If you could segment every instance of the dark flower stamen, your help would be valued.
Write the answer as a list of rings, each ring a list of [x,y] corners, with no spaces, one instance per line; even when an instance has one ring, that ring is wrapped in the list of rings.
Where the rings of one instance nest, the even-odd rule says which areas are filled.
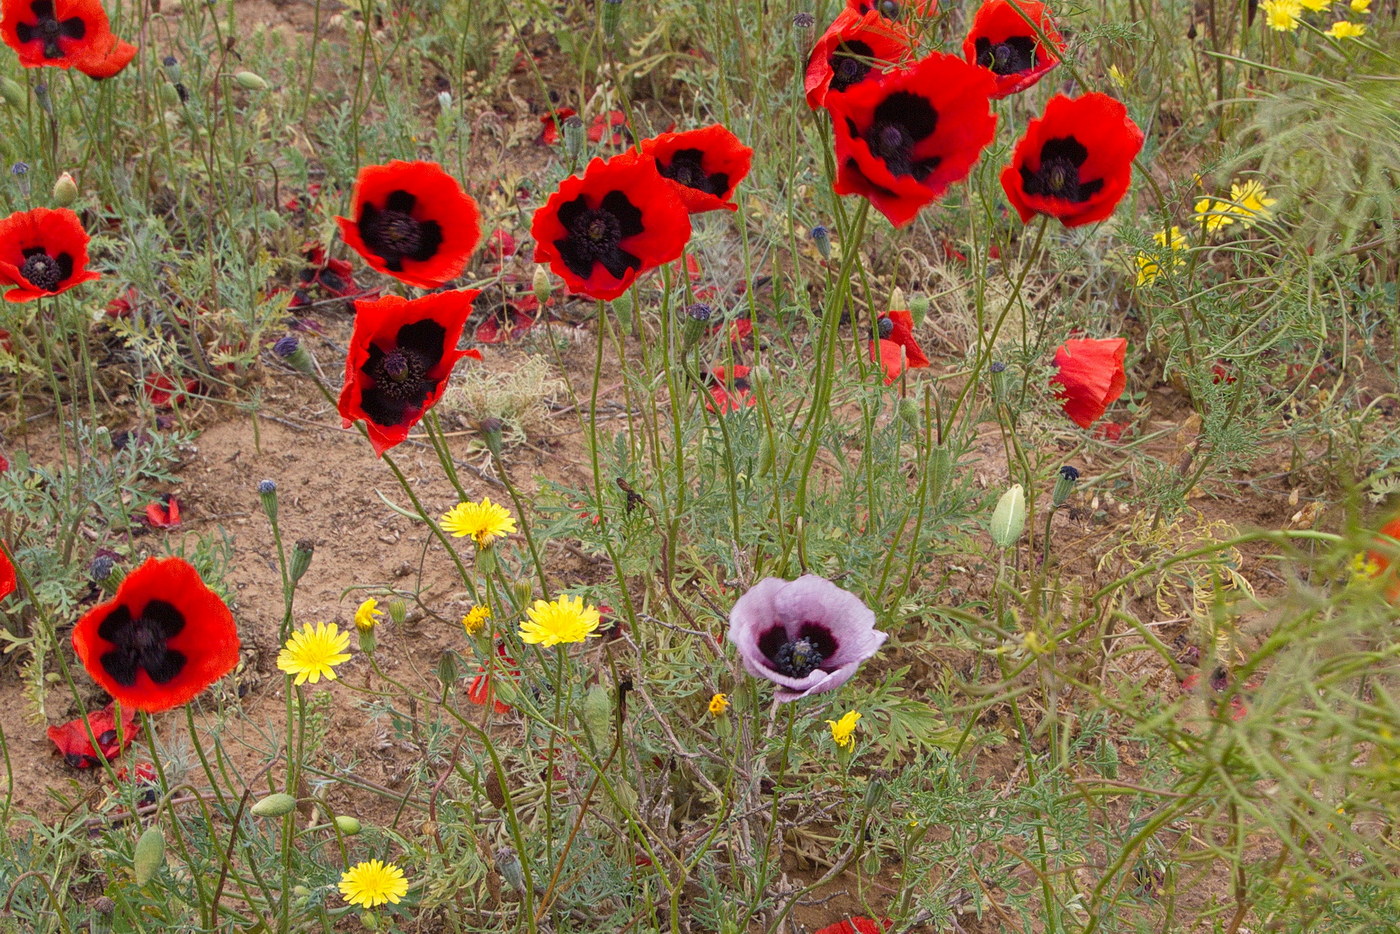
[[[399,329],[395,346],[386,352],[372,342],[368,349],[368,359],[361,370],[373,383],[362,391],[362,408],[369,417],[381,425],[394,425],[402,423],[408,411],[421,407],[437,385],[428,375],[441,359],[446,337],[446,329],[437,322],[429,319],[406,325]]]
[[[60,22],[56,17],[52,0],[35,0],[29,6],[38,23],[32,25],[21,22],[16,24],[16,33],[20,42],[27,43],[37,38],[43,40],[45,57],[51,59],[63,58],[64,54],[58,43],[60,37],[79,40],[86,35],[86,25],[81,17],[71,17]]]
[[[621,278],[631,269],[641,270],[642,259],[619,246],[623,240],[643,232],[642,211],[632,203],[622,191],[612,191],[603,197],[598,208],[589,209],[586,196],[581,195],[560,207],[556,215],[570,236],[553,242],[564,262],[573,273],[585,278],[591,275],[595,264],[601,264],[612,277]]]
[[[808,639],[804,638],[788,642],[779,648],[773,659],[776,669],[783,674],[799,678],[804,677],[820,666],[823,656]]]
[[[164,600],[150,600],[141,615],[134,619],[126,605],[120,605],[109,614],[98,627],[97,635],[115,646],[114,650],[101,654],[100,665],[118,684],[129,687],[135,685],[139,671],[144,670],[155,684],[166,684],[177,678],[188,660],[184,653],[168,648],[167,642],[185,628],[185,618],[178,608]]]
[[[671,179],[684,186],[717,196],[723,196],[729,187],[729,176],[725,173],[706,173],[702,165],[704,154],[700,149],[690,148],[676,151],[671,158],[670,165],[663,164],[660,159],[656,160],[658,172],[664,177]]]
[[[888,317],[881,317],[878,321],[877,326],[878,338],[889,338],[894,329],[894,323],[892,319]]]
[[[1017,74],[1032,70],[1037,67],[1034,36],[1012,36],[998,43],[992,43],[987,37],[977,37],[975,42],[976,52],[976,62],[979,66],[987,68],[997,75],[1006,75]]]
[[[871,70],[874,52],[871,46],[859,40],[852,39],[840,43],[829,61],[833,74],[830,84],[830,89],[839,92],[863,81]]]
[[[382,259],[388,269],[396,272],[402,271],[404,259],[426,262],[436,255],[444,242],[440,224],[435,221],[418,221],[411,213],[417,201],[414,195],[402,189],[391,192],[382,210],[367,201],[362,207],[358,223],[359,233],[365,244]]]
[[[71,255],[62,252],[56,257],[50,256],[41,246],[22,251],[26,258],[19,270],[22,276],[37,288],[46,291],[55,291],[64,280],[72,275],[73,265]]]
[[[823,627],[809,622],[801,626],[795,639],[790,639],[783,627],[774,627],[759,638],[759,647],[774,669],[780,673],[791,677],[802,678],[821,667],[822,662],[837,651],[836,639]]]
[[[936,156],[915,160],[912,153],[915,145],[933,134],[938,124],[938,114],[925,97],[907,91],[898,91],[890,95],[875,108],[872,122],[863,135],[873,155],[883,160],[891,173],[897,176],[912,176],[921,183],[939,164],[941,157]],[[852,135],[857,135],[853,121],[851,127]]]
[[[1079,169],[1088,158],[1088,149],[1072,137],[1049,139],[1041,149],[1039,170],[1033,173],[1023,165],[1019,169],[1026,194],[1059,198],[1076,203],[1087,201],[1103,187],[1103,179],[1081,181]]]

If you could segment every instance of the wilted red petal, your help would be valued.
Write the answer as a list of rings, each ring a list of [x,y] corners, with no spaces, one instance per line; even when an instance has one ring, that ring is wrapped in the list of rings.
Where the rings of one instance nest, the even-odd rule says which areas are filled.
[[[98,746],[97,750],[92,745],[82,716],[62,725],[48,727],[47,736],[53,742],[70,766],[81,769],[90,768],[100,764],[100,756],[108,760],[113,759],[134,740],[136,729],[136,711],[130,707],[123,707],[123,723],[119,742],[114,706],[109,704],[103,710],[85,715]]]

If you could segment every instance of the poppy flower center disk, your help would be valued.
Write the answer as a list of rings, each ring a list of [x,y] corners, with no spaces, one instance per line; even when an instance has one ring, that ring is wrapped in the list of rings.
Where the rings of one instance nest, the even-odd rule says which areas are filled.
[[[988,68],[997,75],[1010,75],[1033,70],[1036,66],[1035,39],[1027,36],[1013,36],[994,44],[984,36],[976,38],[976,61],[979,66]]]
[[[823,627],[809,621],[800,626],[795,639],[781,626],[773,627],[759,638],[759,647],[775,671],[792,678],[803,678],[819,668],[825,660],[836,652],[838,646],[834,637]]]
[[[677,151],[672,157],[669,165],[662,165],[658,159],[658,170],[661,175],[689,188],[722,197],[729,187],[729,176],[724,173],[706,173],[702,167],[703,150],[691,148]]]
[[[1061,198],[1075,203],[1087,201],[1103,187],[1103,179],[1085,181],[1081,180],[1079,170],[1088,157],[1088,150],[1073,137],[1051,139],[1042,146],[1039,171],[1031,172],[1024,165],[1020,169],[1024,189],[1028,194],[1041,196]]]
[[[794,677],[804,677],[819,667],[824,657],[809,638],[802,638],[786,643],[779,648],[774,658],[775,667],[782,673]]]
[[[938,122],[938,114],[928,101],[919,95],[907,92],[893,93],[874,110],[874,120],[863,136],[873,155],[883,160],[892,174],[899,176],[912,176],[920,182],[929,175],[942,159],[936,156],[915,161],[912,154],[914,146],[934,133]]]
[[[129,687],[135,685],[139,672],[144,670],[155,684],[165,684],[175,679],[186,665],[187,657],[181,652],[168,648],[167,642],[185,628],[185,617],[175,606],[163,600],[150,600],[140,616],[134,619],[125,605],[118,606],[99,624],[98,635],[116,648],[100,656],[101,667],[119,684]]]
[[[54,291],[66,276],[61,258],[55,259],[41,249],[36,249],[30,253],[20,269],[21,275],[37,288],[46,291]],[[71,275],[71,259],[68,265],[67,275]]]
[[[833,73],[830,85],[831,91],[843,91],[855,84],[861,83],[872,69],[870,63],[874,57],[874,50],[867,43],[857,40],[849,40],[840,44],[830,60]]]
[[[52,0],[36,0],[29,6],[38,24],[16,23],[16,32],[20,41],[26,43],[38,38],[44,42],[44,55],[51,59],[63,58],[63,52],[58,43],[60,36],[77,40],[82,39],[86,32],[86,25],[80,17],[72,17],[61,22],[56,17]]]
[[[435,256],[443,243],[442,229],[436,221],[418,221],[411,213],[417,201],[414,195],[401,189],[391,193],[382,209],[368,202],[363,205],[358,224],[360,235],[366,245],[381,258],[390,270],[401,271],[404,258],[425,263]]]
[[[621,248],[620,244],[623,239],[643,232],[642,213],[621,191],[612,191],[602,198],[598,208],[589,208],[586,196],[582,195],[559,208],[557,216],[569,235],[554,244],[569,269],[577,275],[586,278],[592,273],[595,264],[602,264],[611,276],[622,279],[629,268],[640,270],[642,263],[639,257]]]

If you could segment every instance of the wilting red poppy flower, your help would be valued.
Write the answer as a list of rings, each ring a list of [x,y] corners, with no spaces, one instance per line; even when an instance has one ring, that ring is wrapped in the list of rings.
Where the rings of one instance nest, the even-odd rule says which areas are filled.
[[[546,145],[552,145],[560,141],[562,126],[569,117],[577,116],[577,112],[571,108],[560,108],[544,115],[540,118],[542,125],[542,130],[539,142]]]
[[[1074,99],[1059,94],[1050,100],[1042,117],[1031,121],[1024,136],[1017,142],[1011,162],[1001,173],[1001,182],[1007,196],[1024,223],[1037,213],[1056,217],[1068,228],[1103,220],[1111,215],[1130,184],[1132,160],[1141,149],[1145,138],[1128,116],[1123,104],[1097,91]]]
[[[298,272],[298,287],[291,308],[308,302],[295,300],[305,294],[305,290],[318,286],[332,297],[342,298],[363,297],[366,292],[354,281],[352,264],[343,260],[329,258],[322,244],[313,242],[303,245],[302,253],[308,264]]]
[[[653,158],[658,173],[672,182],[672,186],[689,212],[693,214],[720,209],[737,210],[737,206],[730,200],[737,185],[750,171],[753,150],[741,143],[735,135],[722,125],[716,124],[701,129],[680,133],[668,133],[643,141],[641,148],[643,158]]]
[[[892,923],[889,918],[878,923],[871,919],[863,917],[855,917],[823,928],[815,932],[815,934],[882,934],[891,927]]]
[[[114,298],[106,305],[104,310],[106,315],[113,318],[121,318],[128,317],[139,300],[139,295],[135,287],[128,287],[125,291]]]
[[[502,661],[490,667],[478,666],[479,674],[470,682],[467,695],[470,702],[477,705],[492,703],[496,713],[505,713],[511,710],[510,706],[494,699],[493,678],[518,678],[520,674],[515,661],[507,655],[504,645],[497,644],[496,653]]]
[[[456,349],[478,290],[458,290],[438,293],[410,301],[398,296],[386,296],[376,301],[359,301],[346,362],[345,377],[338,408],[347,428],[356,420],[364,419],[375,453],[380,454],[405,440],[409,431],[440,398],[454,365],[469,352]]]
[[[17,590],[17,575],[15,569],[6,552],[6,547],[0,547],[0,599]]]
[[[931,364],[914,337],[912,314],[906,310],[893,310],[880,315],[877,321],[877,341],[871,341],[871,360],[880,359],[886,371],[885,385],[890,385],[907,368],[926,368]]]
[[[113,36],[110,43],[102,54],[95,54],[91,58],[75,62],[74,66],[94,80],[101,80],[115,76],[129,64],[138,51],[137,47]]]
[[[995,132],[996,118],[991,111],[989,95],[994,83],[991,74],[949,55],[933,53],[907,69],[891,73],[879,81],[861,83],[840,94],[829,94],[825,102],[832,115],[838,171],[834,190],[839,194],[862,194],[897,227],[910,223],[922,207],[942,196],[950,185],[965,178]]]
[[[507,231],[498,228],[492,231],[487,238],[487,251],[492,258],[499,262],[514,254],[516,250],[516,240]]]
[[[1108,406],[1120,397],[1126,386],[1124,363],[1127,340],[1118,339],[1074,339],[1067,341],[1057,350],[1054,360],[1059,372],[1051,378],[1051,383],[1059,386],[1056,393],[1070,419],[1083,428],[1088,428],[1103,416]]]
[[[148,374],[143,381],[143,392],[150,403],[158,408],[171,408],[181,404],[187,399],[187,394],[195,391],[198,387],[198,382],[193,378],[183,379],[183,391],[170,377],[159,374]]]
[[[86,270],[88,237],[75,213],[67,208],[56,209],[36,208],[28,211],[15,212],[0,222],[0,284],[16,286],[5,293],[5,299],[12,302],[21,302],[45,296],[55,295],[84,282],[100,278],[98,272]]]
[[[160,499],[147,505],[145,509],[145,518],[149,525],[156,528],[173,528],[180,525],[180,508],[178,500],[174,495],[169,493],[161,495]]]
[[[839,15],[816,42],[809,57],[804,83],[807,104],[814,110],[825,103],[828,93],[843,92],[869,79],[878,79],[885,68],[901,64],[910,56],[914,41],[907,29],[882,17],[878,12],[858,13],[847,9]]]
[[[582,175],[568,178],[534,215],[531,232],[536,241],[535,262],[548,263],[553,271],[564,279],[570,290],[601,300],[613,300],[628,289],[640,273],[673,260],[680,255],[691,233],[689,215],[672,186],[656,171],[654,159],[642,159],[633,150],[606,160],[594,159]]]
[[[963,45],[964,58],[970,63],[990,70],[996,77],[996,89],[991,96],[996,100],[1030,88],[1058,63],[1065,45],[1045,5],[1031,0],[989,0],[979,8]],[[1043,42],[1037,28],[1051,44]]]
[[[386,164],[362,167],[352,195],[352,218],[336,217],[343,237],[373,268],[409,284],[425,288],[436,288],[461,274],[480,236],[477,204],[436,162],[394,160]]]
[[[610,131],[609,144],[614,145],[621,145],[628,141],[629,133],[625,112],[613,110],[606,113],[595,116],[588,129],[587,138],[590,142],[599,143]]]
[[[109,704],[104,709],[73,720],[60,726],[49,726],[46,732],[69,766],[80,769],[92,768],[100,764],[101,759],[113,760],[134,740],[136,733],[136,709],[123,706],[123,728],[118,732],[114,704]],[[88,733],[88,725],[99,749],[95,749]]]
[[[1124,433],[1128,427],[1128,423],[1120,422],[1102,422],[1095,428],[1095,436],[1107,441],[1116,442],[1120,441]]]
[[[752,388],[748,378],[751,368],[741,365],[735,365],[730,372],[723,366],[714,367],[702,377],[712,398],[706,402],[706,410],[723,415],[757,405],[757,400],[752,394]]]
[[[73,628],[72,643],[77,656],[94,680],[125,707],[153,713],[185,704],[232,670],[238,661],[239,643],[234,617],[219,596],[205,585],[196,570],[181,558],[150,558],[121,581],[114,599],[90,609]]]
[[[478,324],[472,338],[479,343],[497,343],[520,338],[544,318],[545,314],[541,310],[538,300],[535,296],[527,294],[507,300]]]
[[[0,23],[0,33],[5,43],[17,52],[21,64],[26,67],[56,66],[62,68],[95,66],[112,53],[116,39],[111,32],[107,15],[99,0],[2,0],[3,19]]]

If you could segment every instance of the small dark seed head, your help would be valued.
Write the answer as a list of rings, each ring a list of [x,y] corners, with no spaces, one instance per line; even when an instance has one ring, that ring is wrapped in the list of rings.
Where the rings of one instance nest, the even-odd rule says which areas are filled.
[[[177,64],[177,59],[173,56],[168,55],[162,59],[162,65],[168,68],[176,66]]]
[[[1081,473],[1074,467],[1069,465],[1065,465],[1060,468],[1059,473],[1061,477],[1070,482],[1078,481]]]
[[[894,329],[894,324],[891,318],[887,317],[881,317],[878,321],[877,328],[878,334],[880,338],[888,338],[892,333]]]
[[[713,314],[713,310],[711,306],[705,303],[696,303],[687,307],[685,310],[686,315],[693,320],[699,322],[709,321]]]
[[[288,358],[299,349],[299,339],[294,335],[286,335],[274,342],[273,351],[278,357],[284,358]]]
[[[993,362],[989,368],[991,373],[1003,373],[1006,369],[1006,364],[1002,362]]]
[[[800,12],[794,15],[792,22],[794,26],[800,29],[809,29],[815,27],[815,16],[809,12]]]
[[[113,557],[106,555],[99,555],[92,560],[89,566],[89,578],[97,583],[107,580],[111,575],[114,569],[115,563]]]
[[[30,167],[27,163],[20,161],[13,164],[11,168],[12,175],[23,176],[29,172]]]
[[[277,484],[272,479],[263,479],[258,486],[258,491],[260,495],[268,495],[277,492]]]

